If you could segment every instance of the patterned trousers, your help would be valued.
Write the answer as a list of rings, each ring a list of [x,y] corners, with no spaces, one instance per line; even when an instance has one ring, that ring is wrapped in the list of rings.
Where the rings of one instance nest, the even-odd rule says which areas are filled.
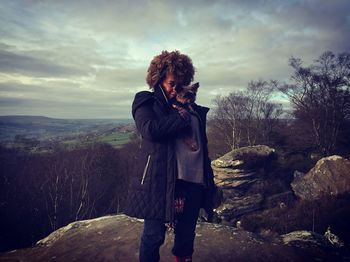
[[[175,236],[174,241],[174,245],[171,252],[176,256],[180,257],[191,256],[194,251],[193,247],[194,245],[196,223],[199,215],[200,206],[203,196],[203,186],[199,184],[188,182],[181,180],[176,180],[174,208],[175,212],[174,223],[174,232]],[[151,220],[145,219],[144,224],[144,230],[141,238],[140,251],[140,255],[139,257],[141,262],[147,262],[160,261],[159,250],[160,246],[164,243],[166,228],[165,224],[157,220]]]

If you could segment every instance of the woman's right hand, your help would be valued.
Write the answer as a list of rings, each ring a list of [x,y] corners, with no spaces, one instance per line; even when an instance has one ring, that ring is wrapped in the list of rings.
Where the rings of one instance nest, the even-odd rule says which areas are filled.
[[[187,121],[190,121],[191,115],[190,117],[190,113],[185,108],[175,104],[172,104],[172,107],[176,109],[182,118]]]

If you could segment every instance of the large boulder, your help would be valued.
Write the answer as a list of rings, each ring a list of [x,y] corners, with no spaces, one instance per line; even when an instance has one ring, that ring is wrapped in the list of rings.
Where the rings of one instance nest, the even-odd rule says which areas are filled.
[[[253,184],[262,180],[265,173],[265,166],[269,165],[274,155],[275,150],[265,145],[259,145],[257,146],[243,147],[234,150],[215,160],[211,163],[214,174],[214,180],[217,186],[222,189],[226,189],[230,191],[230,193],[237,191],[238,195],[245,193]]]
[[[299,198],[307,200],[317,199],[323,196],[333,196],[346,193],[350,193],[350,161],[340,156],[334,155],[332,156],[326,157],[319,160],[316,164],[308,173],[303,176],[296,176],[291,184],[292,188],[294,192]]]
[[[122,215],[115,215],[89,220],[74,222],[54,232],[31,248],[16,250],[5,253],[0,253],[0,261],[56,261],[60,262],[73,261],[95,262],[122,261],[134,262],[138,261],[139,241],[143,226],[143,221]],[[284,261],[339,261],[345,258],[335,250],[327,248],[321,245],[311,248],[307,245],[292,246],[288,240],[285,245],[279,236],[271,240],[267,241],[252,233],[235,228],[216,224],[199,223],[196,229],[196,235],[194,261],[203,262],[250,261],[280,261],[282,257]],[[174,259],[170,251],[173,244],[174,233],[168,231],[165,242],[160,251],[161,261],[173,261]]]
[[[258,167],[265,165],[267,161],[269,162],[271,158],[274,154],[275,150],[265,145],[258,145],[254,146],[243,147],[233,150],[229,152],[223,156],[213,161],[212,162],[212,166],[219,168],[235,168],[235,169],[239,168],[250,169],[250,168],[255,169]]]
[[[242,147],[234,150],[211,162],[214,175],[214,180],[216,184],[221,191],[223,197],[221,205],[215,210],[219,218],[225,222],[230,222],[235,225],[235,217],[243,215],[261,209],[263,205],[264,195],[263,196],[265,190],[268,185],[265,179],[265,167],[270,165],[271,162],[275,153],[275,150],[265,145],[258,145],[258,146]]]

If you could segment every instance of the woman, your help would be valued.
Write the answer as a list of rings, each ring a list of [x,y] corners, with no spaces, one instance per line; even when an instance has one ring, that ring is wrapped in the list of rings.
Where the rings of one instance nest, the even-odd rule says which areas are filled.
[[[209,109],[195,104],[191,105],[190,109],[173,104],[176,100],[176,92],[175,88],[188,85],[193,81],[194,69],[191,59],[178,51],[169,52],[164,51],[151,61],[146,79],[151,91],[142,91],[136,94],[132,107],[132,114],[139,132],[142,138],[138,155],[135,161],[135,168],[130,181],[126,214],[144,219],[144,228],[140,246],[140,261],[159,261],[159,248],[164,243],[166,227],[166,223],[174,226],[175,239],[172,251],[177,261],[192,261],[192,257],[196,223],[199,215],[199,210],[202,206],[207,211],[209,220],[212,216],[212,197],[215,187],[207,149],[206,124],[206,115]],[[189,149],[183,141],[183,135],[188,134],[189,129],[198,146],[195,150]]]

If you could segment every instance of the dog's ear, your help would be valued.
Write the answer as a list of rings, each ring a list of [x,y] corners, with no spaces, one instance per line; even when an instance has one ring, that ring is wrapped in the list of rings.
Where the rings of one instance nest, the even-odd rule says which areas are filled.
[[[191,86],[191,89],[195,92],[197,92],[199,87],[199,82],[196,83]]]

